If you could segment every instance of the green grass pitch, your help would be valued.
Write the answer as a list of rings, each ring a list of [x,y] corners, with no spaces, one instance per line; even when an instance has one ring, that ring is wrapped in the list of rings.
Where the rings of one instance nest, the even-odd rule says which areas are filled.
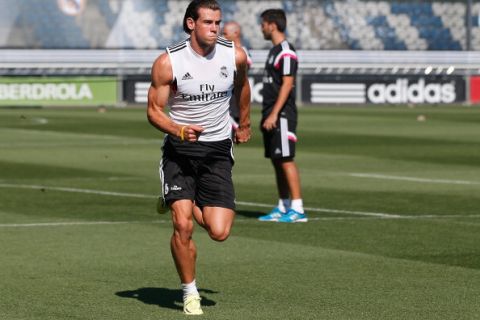
[[[256,217],[270,209],[276,201],[273,172],[269,161],[264,158],[258,126],[259,109],[253,109],[254,137],[250,143],[235,148],[234,178],[238,204],[236,221],[230,238],[224,243],[214,243],[201,228],[197,227],[194,236],[198,249],[197,282],[201,291],[206,319],[480,319],[480,108],[456,107],[344,107],[300,108],[297,157],[309,222],[289,225],[257,222]],[[162,135],[147,123],[145,111],[139,108],[112,109],[102,112],[92,109],[0,109],[0,319],[183,319],[179,281],[169,252],[170,216],[155,214],[155,197],[159,190],[158,165]]]

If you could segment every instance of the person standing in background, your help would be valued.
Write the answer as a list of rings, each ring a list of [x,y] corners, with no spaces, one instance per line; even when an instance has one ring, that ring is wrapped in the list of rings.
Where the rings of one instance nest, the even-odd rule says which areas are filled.
[[[273,45],[268,54],[263,77],[263,95],[261,129],[262,131],[266,158],[270,158],[274,168],[279,199],[278,204],[270,213],[259,217],[259,221],[274,221],[290,223],[309,221],[304,211],[301,190],[299,171],[294,160],[295,154],[295,146],[297,141],[296,132],[298,114],[295,98],[295,83],[298,64],[298,58],[294,47],[286,39],[285,31],[287,24],[285,12],[280,9],[268,9],[261,14],[261,30],[265,39],[271,41]]]
[[[225,23],[222,32],[224,37],[228,40],[233,41],[235,47],[239,48],[245,51],[247,58],[247,65],[248,69],[251,67],[252,63],[251,57],[247,48],[243,46],[241,38],[242,38],[241,29],[240,25],[234,21],[230,21]],[[230,99],[230,113],[232,125],[232,129],[235,130],[238,128],[239,117],[239,113],[238,102],[234,99]]]

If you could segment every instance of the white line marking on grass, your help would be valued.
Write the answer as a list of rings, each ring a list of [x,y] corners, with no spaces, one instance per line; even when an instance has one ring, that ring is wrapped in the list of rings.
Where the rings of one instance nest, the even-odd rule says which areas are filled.
[[[93,139],[98,142],[99,140],[106,141],[123,141],[127,140],[133,142],[147,141],[150,142],[155,141],[161,144],[161,140],[149,138],[146,139],[142,138],[135,138],[121,137],[113,135],[97,134],[91,133],[69,132],[58,131],[48,130],[38,130],[30,128],[29,129],[13,128],[2,128],[1,131],[11,131],[14,133],[18,133],[32,135],[37,136],[37,137],[41,135],[46,136],[52,136],[61,137],[64,139],[66,135],[76,138],[88,138]]]
[[[155,141],[150,142],[146,141],[127,141],[107,140],[109,141],[88,142],[76,141],[78,142],[73,141],[69,143],[57,143],[53,142],[41,143],[24,143],[14,142],[0,143],[0,147],[5,148],[23,148],[27,147],[46,148],[52,148],[73,147],[94,146],[92,147],[101,146],[111,145],[118,146],[116,145],[126,146],[135,145],[140,145],[161,144]]]
[[[400,215],[385,213],[368,212],[354,211],[342,210],[322,208],[317,208],[305,207],[304,209],[307,211],[319,212],[338,213],[354,215],[368,216],[372,216],[386,218],[398,218],[403,217]],[[256,203],[250,202],[245,202],[237,201],[236,204],[241,205],[259,207],[266,207],[271,208],[274,206],[267,204]]]
[[[473,218],[475,219],[480,218],[480,214],[474,214],[470,215],[405,215],[392,218],[369,216],[365,216],[361,217],[357,216],[353,217],[308,217],[308,221],[332,221],[353,220],[401,220],[399,219],[408,220],[423,220],[421,219],[429,220],[448,219],[469,218]]]
[[[129,224],[153,223],[170,223],[170,221],[154,220],[156,221],[85,221],[63,222],[55,222],[33,223],[24,223],[0,224],[0,228],[17,227],[46,227],[67,226],[71,226],[94,225],[106,225]]]
[[[170,220],[152,220],[150,221],[84,221],[62,222],[25,223],[12,223],[0,224],[0,228],[24,228],[47,227],[57,227],[80,226],[112,225],[131,224],[171,224]],[[403,219],[408,220],[429,219],[474,218],[480,218],[480,215],[426,215],[424,216],[402,216],[398,218],[390,219],[392,220]],[[354,217],[309,217],[309,222],[318,221],[335,221],[358,220],[375,220],[386,219],[381,217],[368,216],[360,217],[356,216]],[[238,223],[247,223],[251,222],[265,224],[276,224],[272,222],[260,222],[256,219],[236,217],[235,222]]]
[[[144,180],[143,178],[135,177],[108,177],[107,180],[114,181],[139,181]],[[89,178],[89,180],[94,180],[91,178]]]
[[[37,118],[31,118],[31,121],[34,123],[43,125],[48,123],[49,122],[48,119],[39,117]]]
[[[113,196],[127,197],[140,198],[158,198],[155,196],[140,194],[128,193],[114,192],[98,190],[86,189],[82,189],[66,187],[54,187],[38,185],[7,184],[1,183],[0,187],[5,188],[13,188],[28,189],[48,191],[47,190],[68,192],[81,193],[91,194]]]
[[[140,194],[104,191],[100,190],[84,189],[65,187],[54,187],[38,185],[10,184],[4,183],[0,183],[0,188],[13,188],[28,189],[48,191],[48,190],[66,192],[82,193],[109,196],[128,197],[150,199],[155,199],[159,196]],[[321,208],[305,207],[306,212],[316,212],[337,213],[344,214],[367,217],[373,217],[387,219],[420,219],[424,218],[463,217],[459,215],[453,215],[449,216],[443,215],[403,215],[387,213],[371,212],[356,211]],[[272,204],[265,204],[261,203],[237,201],[236,204],[245,206],[256,207],[262,207],[271,208]],[[336,217],[325,217],[322,219],[331,219]],[[471,215],[466,217],[472,217]]]
[[[361,178],[383,179],[388,180],[398,180],[415,182],[428,183],[450,184],[467,185],[480,185],[480,182],[474,181],[459,180],[439,179],[434,179],[422,178],[403,176],[396,176],[379,174],[359,173],[350,173],[349,176]]]
[[[471,214],[469,215],[409,215],[401,216],[401,218],[410,219],[432,219],[443,218],[447,219],[464,218],[480,218],[480,214]]]

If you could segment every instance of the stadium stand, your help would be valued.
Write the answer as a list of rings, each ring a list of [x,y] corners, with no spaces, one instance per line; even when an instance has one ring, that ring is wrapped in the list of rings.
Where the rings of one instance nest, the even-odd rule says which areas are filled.
[[[282,8],[286,11],[289,24],[287,32],[289,39],[299,50],[441,50],[458,51],[467,49],[466,2],[451,0],[428,0],[424,1],[408,0],[348,0],[344,1],[324,0],[268,0],[262,1],[240,0],[223,0],[223,21],[236,20],[243,26],[243,42],[252,49],[261,50],[269,47],[269,42],[264,40],[259,29],[259,13],[268,8]],[[2,24],[0,32],[0,48],[67,48],[88,49],[97,48],[120,49],[162,49],[167,45],[185,39],[181,23],[188,0],[86,0],[84,10],[76,16],[67,15],[60,10],[56,0],[0,0],[0,13]],[[480,51],[480,27],[478,22],[480,3],[475,0],[472,10],[471,49]]]
[[[54,1],[27,1],[23,0],[18,2],[19,7],[17,19],[17,28],[22,29],[32,30],[35,38],[35,43],[27,43],[28,48],[67,48],[90,47],[90,46],[82,31],[75,22],[75,18],[61,13]]]
[[[188,0],[182,0],[180,1],[168,1],[166,10],[165,19],[165,23],[160,27],[162,36],[165,41],[163,47],[172,43],[175,43],[180,41],[186,37],[183,31],[182,26],[182,22],[185,10],[189,2]]]
[[[344,38],[346,38],[350,49],[379,50],[383,50],[384,46],[380,38],[376,37],[376,32],[375,25],[367,24],[367,8],[365,3],[358,1],[340,2],[328,1],[326,5],[328,9],[327,11],[335,22],[338,28],[342,30]],[[378,33],[381,34],[382,30]]]
[[[34,38],[33,31],[29,28],[26,27],[22,28],[17,28],[15,25],[19,15],[20,8],[18,3],[9,3],[5,1],[0,1],[0,44],[8,44],[12,47],[23,47],[29,44],[34,42]]]
[[[309,50],[315,50],[344,49],[348,48],[347,44],[343,41],[339,31],[335,27],[333,20],[328,17],[323,7],[316,5],[316,3],[310,1],[306,3],[303,12],[301,12],[300,20],[303,26],[304,26],[298,36],[297,41],[297,47]]]
[[[423,88],[430,81],[456,87],[454,101],[465,101],[470,89],[474,92],[479,90],[469,85],[468,78],[477,79],[480,72],[480,53],[471,50],[480,50],[480,0],[473,0],[473,6],[468,6],[466,1],[452,0],[298,0],[221,0],[224,21],[235,20],[243,27],[243,43],[249,47],[253,63],[248,73],[254,100],[259,103],[265,62],[271,43],[263,39],[259,24],[261,12],[268,8],[284,8],[288,21],[287,37],[296,47],[300,62],[296,90],[303,102],[316,103],[319,93],[310,85],[314,82],[337,81],[377,81],[387,86],[405,86],[407,82]],[[152,62],[163,52],[166,46],[187,38],[181,27],[187,0],[0,0],[0,77],[37,76],[79,77],[110,76],[117,80],[118,104],[145,102],[145,86],[148,86]],[[373,102],[391,101],[374,91]],[[445,101],[451,103],[451,94]],[[75,7],[66,8],[67,4]],[[476,103],[480,100],[471,98]]]
[[[122,3],[122,7],[116,22],[108,39],[106,45],[107,48],[115,48],[119,47],[134,48],[145,48],[149,49],[158,47],[158,39],[154,37],[150,31],[155,25],[155,14],[156,12],[150,1],[142,1],[126,0]]]
[[[87,39],[89,48],[102,48],[109,36],[111,28],[111,23],[112,17],[108,15],[108,13],[102,10],[102,6],[92,4],[91,2],[87,2],[83,13],[75,18],[75,22],[81,30],[83,36]]]
[[[472,37],[471,42],[472,50],[480,50],[480,2],[478,2],[473,5],[472,10],[474,14],[472,18],[472,26],[473,24],[472,33]]]
[[[354,72],[351,70],[386,73],[391,71],[416,74],[431,69],[452,73],[474,70],[480,72],[477,55],[467,50],[467,6],[465,1],[453,0],[347,0],[343,1],[331,0],[221,0],[224,21],[237,20],[243,27],[243,41],[251,50],[253,62],[252,72],[261,73],[270,43],[264,40],[259,25],[259,14],[267,8],[282,8],[286,11],[289,24],[287,31],[288,38],[296,47],[302,62],[301,67],[317,73]],[[59,0],[0,0],[0,74],[8,75],[31,74],[63,74],[67,73],[94,74],[148,74],[151,62],[166,46],[182,40],[186,37],[181,23],[188,0],[76,0],[84,3],[84,7],[75,15],[67,14],[58,7]],[[480,50],[480,1],[475,0],[471,9],[470,50]]]
[[[265,10],[269,8],[283,8],[283,2],[279,0],[280,1],[253,1],[237,2],[238,8],[232,18],[237,21],[242,27],[243,37],[249,41],[249,46],[256,49],[264,49],[269,47],[269,43],[263,39],[259,26],[259,15]]]
[[[120,10],[121,5],[121,1],[112,1],[108,2],[104,1],[100,1],[99,0],[98,5],[99,10],[104,17],[109,28],[112,28],[115,23],[117,17]]]
[[[460,3],[434,2],[432,6],[433,13],[437,16],[441,18],[442,23],[449,32],[450,30],[451,38],[454,42],[454,48],[457,49],[466,47],[466,41],[465,36],[466,32],[465,21],[466,9],[465,5]]]
[[[421,37],[427,40],[428,45],[427,49],[434,50],[461,50],[461,47],[459,43],[453,39],[449,29],[445,27],[440,16],[433,13],[433,3],[400,3],[394,2],[391,6],[391,10],[393,14],[406,14],[410,19],[411,25],[417,28]],[[466,9],[459,2],[458,4],[461,8]],[[439,8],[444,6],[440,5]]]

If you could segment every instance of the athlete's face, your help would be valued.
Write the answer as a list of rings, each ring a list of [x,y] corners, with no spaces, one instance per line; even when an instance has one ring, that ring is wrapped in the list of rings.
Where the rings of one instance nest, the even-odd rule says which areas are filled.
[[[273,23],[270,23],[264,20],[262,20],[261,26],[261,30],[263,34],[265,40],[271,40],[272,31],[273,25]]]
[[[214,10],[206,8],[200,8],[198,12],[200,17],[195,21],[191,20],[192,25],[193,29],[192,35],[193,37],[193,32],[196,38],[200,45],[208,47],[215,45],[220,30],[221,16],[221,10]]]

